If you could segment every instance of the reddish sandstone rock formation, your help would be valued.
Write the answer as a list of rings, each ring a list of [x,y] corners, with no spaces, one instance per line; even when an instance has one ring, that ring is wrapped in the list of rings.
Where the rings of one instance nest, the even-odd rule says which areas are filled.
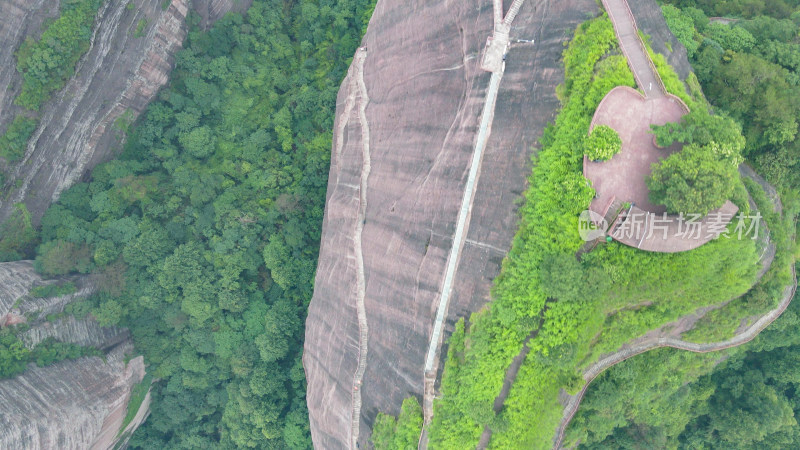
[[[492,2],[464,3],[385,0],[378,3],[366,36],[362,71],[357,57],[339,92],[325,220],[314,296],[308,314],[304,360],[308,383],[308,404],[315,447],[333,449],[352,447],[354,399],[361,399],[357,439],[364,447],[377,412],[398,413],[403,397],[422,395],[424,362],[453,235],[490,74],[479,69],[482,49],[493,28]],[[460,257],[447,319],[446,338],[456,320],[481,308],[488,300],[490,286],[516,230],[515,203],[524,189],[533,148],[547,122],[553,119],[559,106],[554,89],[564,78],[560,58],[564,44],[579,23],[598,11],[595,1],[568,0],[556,2],[525,2],[511,29],[509,50],[491,132],[481,167],[466,241]],[[363,304],[368,327],[366,361],[363,378],[357,376],[362,344],[358,319],[360,258],[363,262]],[[359,216],[365,198],[365,216]],[[363,170],[368,156],[369,171]]]

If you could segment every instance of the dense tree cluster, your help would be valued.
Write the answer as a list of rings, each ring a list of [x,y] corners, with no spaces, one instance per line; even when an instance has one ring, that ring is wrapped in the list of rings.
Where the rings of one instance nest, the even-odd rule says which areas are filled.
[[[710,102],[741,124],[747,141],[745,155],[771,182],[786,188],[800,186],[800,140],[798,134],[800,111],[800,43],[797,38],[800,30],[800,4],[795,0],[748,0],[717,2],[702,0],[669,0],[663,10],[668,24],[682,44],[689,49],[693,67]],[[727,15],[746,18],[729,24],[709,21],[708,16]]]
[[[15,103],[31,110],[37,111],[43,102],[55,91],[63,87],[74,72],[74,68],[80,58],[89,49],[93,23],[97,11],[103,0],[70,0],[61,2],[61,9],[59,17],[47,27],[38,40],[27,39],[17,51],[17,69],[23,76],[22,91],[16,99]]]
[[[612,128],[606,125],[597,125],[591,132],[586,140],[586,153],[589,159],[593,161],[604,161],[610,159],[615,155],[621,151],[622,146],[622,142],[617,132]]]
[[[800,384],[800,343],[796,329],[800,322],[797,303],[793,302],[783,316],[745,347],[714,354],[701,355],[669,349],[656,350],[623,362],[604,373],[593,383],[568,431],[568,442],[581,441],[580,448],[642,448],[775,449],[796,448],[800,442],[800,427],[797,422],[800,412],[797,395]]]
[[[33,253],[35,247],[39,241],[39,237],[37,232],[32,223],[30,214],[24,204],[15,204],[15,208],[7,220],[0,224],[0,261],[9,261],[18,260]]]
[[[397,419],[391,416],[379,413],[373,426],[373,431],[371,436],[371,440],[376,450],[405,450],[417,448],[419,441],[423,423],[422,409],[416,398],[411,397],[404,400],[402,406],[401,411]]]
[[[36,268],[49,275],[91,271],[101,291],[75,310],[90,311],[102,325],[121,325],[131,328],[137,350],[145,355],[148,370],[157,380],[151,417],[132,439],[136,448],[306,448],[310,446],[301,353],[305,310],[311,296],[325,198],[336,93],[359,41],[371,3],[366,0],[349,2],[256,0],[246,16],[228,14],[208,32],[192,31],[178,59],[170,86],[131,129],[122,157],[94,168],[90,182],[74,185],[43,216]]]
[[[701,107],[697,107],[691,113],[685,116],[680,123],[653,127],[658,145],[664,147],[676,142],[687,144],[680,152],[674,154],[654,165],[652,173],[647,180],[651,200],[656,203],[665,205],[670,213],[684,213],[705,215],[710,211],[719,207],[727,200],[733,197],[739,184],[738,166],[743,160],[741,153],[744,148],[745,142],[738,124],[728,117],[711,115]]]
[[[654,166],[652,174],[647,179],[650,200],[655,203],[664,205],[670,213],[699,214],[703,217],[712,210],[720,207],[732,196],[739,177],[736,165],[723,161],[720,157],[720,148],[715,142],[707,146],[689,145]]]
[[[34,131],[38,122],[37,120],[21,115],[17,115],[9,125],[5,132],[0,137],[0,156],[9,162],[15,162],[22,158],[24,155],[28,140]]]

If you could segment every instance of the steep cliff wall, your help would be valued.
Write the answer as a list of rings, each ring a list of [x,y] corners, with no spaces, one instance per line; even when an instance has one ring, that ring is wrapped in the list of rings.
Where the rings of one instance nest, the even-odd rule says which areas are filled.
[[[247,11],[252,3],[252,0],[194,0],[192,3],[192,9],[200,15],[201,19],[201,27],[208,28],[216,21],[222,17],[228,12],[234,12],[243,13]]]
[[[77,299],[83,298],[90,294],[94,291],[94,285],[89,277],[81,276],[70,276],[46,280],[33,270],[33,261],[27,261],[0,262],[0,326],[15,322],[25,321],[24,316],[30,316],[36,321],[42,321],[46,315],[63,311],[64,306]],[[29,295],[30,290],[34,287],[61,283],[71,281],[76,287],[75,293],[58,297],[39,298]]]
[[[493,27],[492,1],[466,2],[381,0],[377,6],[364,39],[364,60],[356,59],[339,93],[328,194],[315,289],[307,321],[304,361],[308,382],[308,404],[315,447],[329,449],[350,448],[351,430],[358,429],[362,448],[378,411],[396,414],[404,396],[422,396],[424,361],[439,298],[447,255],[450,249],[490,74],[479,69],[483,47]],[[511,28],[509,49],[490,136],[483,159],[465,245],[460,257],[447,319],[446,336],[458,317],[466,316],[487,304],[492,279],[496,276],[516,228],[515,204],[524,188],[534,144],[559,107],[554,88],[564,79],[560,58],[564,44],[579,23],[598,11],[592,0],[525,2]],[[363,378],[356,376],[363,349],[367,348]],[[359,305],[363,299],[364,323],[359,324]],[[366,348],[359,334],[367,328]],[[358,210],[366,203],[363,220]]]
[[[4,324],[3,320],[15,305],[19,299],[26,295],[35,284],[41,282],[41,277],[33,270],[32,261],[16,261],[0,263],[0,325]]]
[[[26,38],[37,39],[41,32],[41,25],[45,20],[57,17],[59,2],[43,0],[30,1],[26,0],[6,0],[0,2],[0,17],[4,18],[0,24],[0,40],[3,44],[0,48],[0,132],[5,130],[19,108],[12,105],[14,99],[21,89],[21,78],[16,69],[15,51]]]
[[[106,352],[105,360],[95,357],[62,362],[42,368],[31,365],[25,373],[12,379],[0,380],[0,448],[48,449],[52,448],[83,449],[93,446],[103,449],[112,446],[124,418],[131,389],[144,375],[143,359],[138,357],[125,364],[125,355],[134,352],[129,332],[125,329],[113,327],[101,327],[91,317],[77,319],[68,315],[49,322],[46,315],[62,312],[65,305],[89,295],[94,289],[90,279],[79,277],[68,278],[78,287],[74,294],[52,298],[35,298],[30,295],[30,288],[67,280],[44,280],[33,270],[32,261],[0,262],[0,326],[28,321],[30,328],[18,335],[28,348],[32,348],[40,342],[51,337],[59,341],[95,347]]]
[[[185,17],[188,10],[188,0],[174,0],[167,10],[162,10],[160,0],[133,0],[136,8],[128,9],[126,0],[109,0],[99,10],[92,36],[90,49],[77,65],[76,74],[62,91],[56,94],[42,110],[40,124],[29,142],[24,158],[9,170],[8,187],[16,182],[22,185],[12,191],[8,199],[0,200],[0,220],[5,219],[14,203],[25,202],[36,221],[59,193],[84,174],[88,168],[112,155],[117,146],[120,133],[111,126],[126,110],[131,110],[134,116],[142,110],[161,86],[167,82],[173,55],[180,48],[186,32]],[[142,19],[148,20],[142,37],[136,37],[135,29]]]
[[[141,356],[125,364],[125,354],[133,351],[132,345],[128,343],[117,347],[107,354],[105,360],[93,357],[61,362],[44,368],[39,368],[31,365],[25,373],[12,379],[0,380],[0,448],[49,449],[86,449],[95,445],[101,448],[109,448],[125,414],[125,410],[132,386],[139,382],[144,375],[144,365]]]
[[[41,121],[28,144],[24,159],[8,169],[6,189],[12,189],[11,196],[0,199],[0,222],[9,216],[14,203],[24,202],[37,223],[47,206],[64,190],[86,174],[95,165],[112,157],[121,146],[122,132],[113,125],[127,111],[126,119],[135,119],[168,80],[175,54],[181,47],[187,31],[186,17],[190,7],[190,0],[173,0],[168,8],[162,8],[163,0],[108,0],[99,11],[93,32],[90,49],[77,65],[76,74],[62,91],[58,93],[42,108]],[[8,46],[0,51],[0,91],[5,92],[0,99],[0,130],[4,129],[18,108],[10,105],[19,90],[20,78],[16,72],[13,52],[24,39],[25,33],[34,36],[43,17],[55,14],[52,7],[58,2],[37,2],[21,7],[18,0],[1,0],[0,13],[8,12],[12,20],[4,23],[0,36],[9,36]],[[194,4],[207,27],[230,10],[245,11],[251,2],[247,0],[200,0]],[[146,20],[147,25],[137,34],[137,27]],[[127,8],[130,2],[135,8]]]
[[[78,345],[95,347],[99,349],[107,349],[129,340],[130,335],[127,329],[115,327],[102,327],[94,320],[90,318],[82,319],[77,319],[71,316],[67,316],[51,322],[45,321],[34,325],[19,336],[28,348],[32,348],[46,339],[51,337],[60,342],[72,343]]]

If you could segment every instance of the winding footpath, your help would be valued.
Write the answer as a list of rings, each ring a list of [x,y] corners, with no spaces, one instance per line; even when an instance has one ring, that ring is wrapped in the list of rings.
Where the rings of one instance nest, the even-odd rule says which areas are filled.
[[[365,48],[361,47],[356,54],[354,63],[356,67],[355,78],[358,88],[358,114],[361,131],[362,153],[362,165],[359,192],[359,207],[354,236],[354,248],[357,265],[357,293],[356,302],[359,330],[359,348],[358,365],[353,378],[352,395],[351,438],[351,448],[358,448],[358,439],[360,431],[361,399],[361,386],[366,367],[368,348],[368,326],[365,305],[366,285],[362,244],[362,237],[363,229],[366,218],[368,181],[371,168],[370,157],[370,137],[369,126],[366,114],[366,108],[369,102],[369,98],[364,80],[363,71],[367,52]],[[353,91],[348,98],[352,111]],[[340,149],[337,144],[337,158]]]
[[[641,341],[634,345],[600,359],[585,370],[583,377],[586,383],[579,393],[570,397],[564,409],[562,418],[553,440],[554,448],[561,448],[567,427],[576,413],[583,398],[591,382],[605,370],[627,359],[650,350],[662,347],[669,347],[699,353],[718,351],[745,344],[753,339],[765,328],[779,317],[787,308],[794,296],[797,283],[794,267],[792,267],[793,283],[785,288],[779,305],[761,317],[746,329],[730,339],[721,342],[700,344],[669,337],[655,337]],[[613,24],[622,51],[629,63],[637,83],[648,99],[654,99],[670,96],[646,50],[645,44],[639,35],[635,19],[626,0],[603,0],[603,4]],[[507,370],[502,391],[495,399],[494,410],[499,413],[522,364],[528,355],[528,341],[534,336],[529,336],[520,352]],[[477,449],[486,449],[491,439],[491,430],[487,427],[483,431]]]
[[[663,347],[668,347],[698,353],[705,353],[727,349],[744,344],[752,340],[769,325],[782,315],[793,299],[796,290],[797,280],[794,266],[792,266],[792,284],[785,288],[782,299],[778,306],[761,317],[743,332],[725,341],[714,343],[699,344],[672,338],[656,338],[652,340],[618,352],[604,358],[591,365],[584,373],[583,377],[586,383],[581,391],[570,399],[565,409],[563,418],[556,432],[554,443],[554,448],[560,448],[563,441],[565,432],[567,427],[577,411],[581,401],[592,381],[605,370],[627,359],[650,350]]]

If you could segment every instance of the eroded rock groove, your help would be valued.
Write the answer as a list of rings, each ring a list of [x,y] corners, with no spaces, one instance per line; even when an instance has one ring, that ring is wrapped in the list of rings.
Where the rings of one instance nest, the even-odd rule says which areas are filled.
[[[359,206],[354,238],[354,247],[357,264],[357,294],[356,301],[359,331],[359,346],[358,365],[353,379],[352,396],[352,415],[351,448],[358,448],[357,442],[360,430],[361,399],[361,393],[360,389],[366,368],[368,348],[368,325],[365,305],[366,285],[362,244],[362,233],[366,221],[367,193],[368,182],[370,171],[370,141],[369,126],[366,114],[366,108],[369,102],[369,98],[363,74],[364,64],[367,54],[366,48],[360,47],[356,55],[356,78],[358,87],[359,119],[361,129],[362,149],[362,163],[359,194]]]

